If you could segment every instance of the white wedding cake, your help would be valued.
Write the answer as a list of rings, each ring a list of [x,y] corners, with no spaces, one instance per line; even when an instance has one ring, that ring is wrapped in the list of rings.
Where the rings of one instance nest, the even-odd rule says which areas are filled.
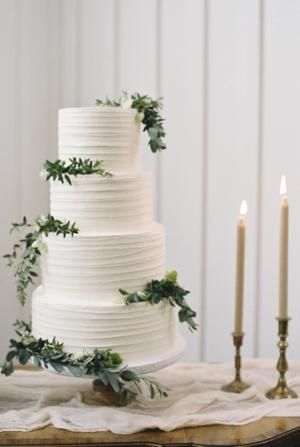
[[[95,174],[73,177],[72,184],[50,181],[50,211],[57,219],[75,221],[80,231],[72,238],[63,238],[50,233],[46,239],[47,252],[42,255],[41,266],[42,284],[33,292],[32,309],[32,329],[34,336],[51,339],[55,336],[60,341],[64,343],[66,351],[78,354],[91,351],[95,348],[109,348],[121,354],[126,365],[134,366],[160,362],[182,352],[183,342],[178,332],[178,310],[167,302],[153,305],[143,302],[126,305],[118,288],[131,292],[141,291],[151,279],[162,279],[166,272],[164,227],[152,221],[152,199],[150,175],[141,171],[140,164],[139,141],[140,126],[136,122],[136,110],[119,107],[97,107],[61,109],[59,113],[59,158],[68,160],[72,157],[102,161],[106,170],[112,173],[112,177],[104,177]]]

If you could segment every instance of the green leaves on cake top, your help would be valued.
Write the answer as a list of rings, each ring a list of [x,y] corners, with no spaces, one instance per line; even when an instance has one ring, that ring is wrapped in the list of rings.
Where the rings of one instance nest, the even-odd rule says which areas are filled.
[[[137,113],[137,122],[144,124],[143,131],[148,133],[149,139],[148,143],[153,153],[166,149],[164,138],[166,134],[164,127],[164,119],[161,115],[162,103],[162,98],[154,99],[147,95],[142,95],[135,93],[129,96],[126,91],[122,95],[118,100],[112,100],[108,98],[104,100],[96,99],[96,104],[101,106],[131,108],[136,109]]]
[[[42,253],[47,250],[47,246],[42,240],[41,235],[47,236],[51,233],[65,237],[68,235],[72,236],[80,231],[75,224],[68,221],[64,222],[48,214],[47,216],[41,216],[36,219],[33,224],[29,223],[25,215],[20,223],[12,223],[10,233],[15,231],[22,232],[26,229],[30,229],[28,233],[23,236],[18,242],[13,245],[12,252],[3,256],[7,261],[7,266],[15,268],[14,275],[16,279],[16,285],[17,297],[23,306],[25,304],[27,296],[26,290],[30,284],[34,284],[34,280],[38,275],[36,270],[39,264],[39,260]]]
[[[41,176],[45,177],[47,181],[51,179],[54,181],[58,180],[62,183],[66,182],[72,184],[71,178],[72,176],[96,174],[105,177],[110,177],[113,175],[107,171],[102,165],[103,161],[94,160],[94,161],[88,158],[87,159],[77,158],[74,157],[69,159],[69,162],[59,159],[53,162],[48,160],[44,163],[42,173],[41,171]]]
[[[131,293],[119,288],[119,292],[123,295],[125,303],[128,304],[142,302],[148,302],[151,304],[158,304],[163,301],[168,301],[173,306],[178,306],[180,309],[178,315],[180,322],[186,322],[190,330],[192,331],[197,329],[197,325],[194,319],[196,317],[196,313],[185,300],[185,296],[190,293],[190,292],[179,286],[177,282],[177,272],[173,271],[166,274],[166,276],[161,280],[153,280],[147,283],[143,291],[140,291]]]
[[[66,372],[76,377],[80,377],[84,375],[96,376],[101,381],[103,385],[111,389],[116,393],[125,401],[129,401],[136,398],[138,392],[142,392],[142,385],[144,384],[148,390],[150,397],[154,398],[157,394],[161,397],[166,397],[167,393],[164,387],[151,378],[146,376],[140,376],[135,372],[123,365],[123,360],[120,354],[109,349],[96,348],[92,352],[83,354],[77,357],[73,354],[65,351],[63,343],[61,343],[54,338],[51,340],[34,337],[31,330],[31,326],[24,322],[18,320],[15,324],[17,337],[10,340],[10,349],[6,356],[6,360],[2,368],[1,373],[8,376],[14,372],[14,360],[17,360],[20,364],[24,365],[32,360],[36,366],[48,368],[52,367],[56,372],[61,373]],[[131,384],[136,388],[132,389]]]

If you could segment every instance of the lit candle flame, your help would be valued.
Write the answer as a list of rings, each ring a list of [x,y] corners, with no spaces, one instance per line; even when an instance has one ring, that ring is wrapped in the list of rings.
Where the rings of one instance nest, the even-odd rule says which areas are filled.
[[[280,188],[280,195],[286,195],[287,193],[287,188],[286,179],[285,175],[282,175],[281,179]]]
[[[240,211],[240,215],[244,217],[245,217],[248,211],[248,206],[246,200],[243,200],[241,204]]]

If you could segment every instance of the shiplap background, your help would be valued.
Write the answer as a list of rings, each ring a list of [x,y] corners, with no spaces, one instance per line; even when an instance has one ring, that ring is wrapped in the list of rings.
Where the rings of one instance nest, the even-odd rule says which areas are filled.
[[[293,318],[290,334],[290,357],[300,357],[300,262],[300,124],[300,0],[0,0],[0,89],[1,109],[0,192],[1,196],[0,247],[3,254],[10,249],[12,240],[7,235],[10,222],[26,214],[33,217],[48,210],[48,188],[38,176],[44,158],[57,158],[57,110],[62,107],[92,105],[96,97],[118,96],[121,90],[145,92],[155,96],[164,96],[168,151],[155,157],[143,147],[143,165],[154,173],[155,217],[165,225],[167,232],[168,267],[178,269],[181,283],[191,290],[190,301],[199,314],[199,334],[186,334],[188,341],[186,359],[212,361],[232,359],[231,333],[233,320],[235,256],[235,227],[241,200],[246,198],[249,204],[246,269],[245,308],[245,356],[276,356],[276,335],[278,252],[278,211],[280,174],[287,174],[291,207],[290,280],[290,314]],[[0,263],[0,355],[4,354],[15,318],[25,313],[16,303],[11,273]]]

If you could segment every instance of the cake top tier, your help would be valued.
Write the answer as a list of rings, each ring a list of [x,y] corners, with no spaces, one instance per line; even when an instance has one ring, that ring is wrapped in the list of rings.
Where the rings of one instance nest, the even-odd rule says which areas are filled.
[[[95,106],[96,107],[83,107],[60,109],[59,114],[58,138],[59,144],[59,159],[67,159],[74,157],[89,158],[95,160],[103,160],[103,165],[105,169],[113,173],[132,173],[140,171],[139,140],[140,127],[136,120],[136,110],[119,107],[115,107]]]

